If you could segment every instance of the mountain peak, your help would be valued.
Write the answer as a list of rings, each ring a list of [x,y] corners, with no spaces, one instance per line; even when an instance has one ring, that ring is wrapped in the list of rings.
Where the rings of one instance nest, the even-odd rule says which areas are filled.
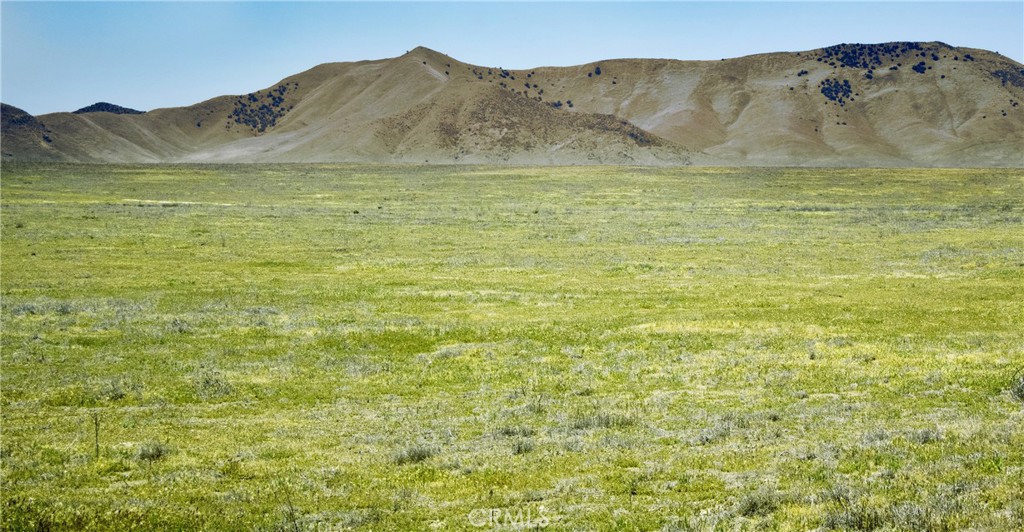
[[[84,107],[73,112],[73,114],[80,114],[100,112],[107,112],[115,114],[144,114],[144,111],[141,111],[105,102],[97,102],[97,103]]]
[[[445,54],[424,46],[418,46],[408,52],[404,55],[411,56],[429,58],[444,58],[451,61],[451,58]]]

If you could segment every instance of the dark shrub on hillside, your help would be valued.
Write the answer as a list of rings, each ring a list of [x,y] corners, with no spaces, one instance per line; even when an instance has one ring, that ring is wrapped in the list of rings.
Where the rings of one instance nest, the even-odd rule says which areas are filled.
[[[820,83],[820,92],[829,100],[844,105],[846,99],[849,99],[852,93],[852,87],[849,80],[826,79]]]
[[[288,83],[269,90],[265,95],[261,92],[252,93],[238,98],[234,109],[228,118],[237,124],[246,126],[256,133],[262,133],[268,128],[275,126],[278,119],[290,110],[292,106],[284,107],[285,96],[292,83]]]
[[[831,66],[838,66],[842,67],[867,69],[882,66],[885,61],[894,61],[899,57],[911,52],[920,52],[921,57],[925,57],[921,44],[914,42],[892,42],[880,44],[841,44],[822,49],[821,56],[816,59],[820,62],[827,62]]]

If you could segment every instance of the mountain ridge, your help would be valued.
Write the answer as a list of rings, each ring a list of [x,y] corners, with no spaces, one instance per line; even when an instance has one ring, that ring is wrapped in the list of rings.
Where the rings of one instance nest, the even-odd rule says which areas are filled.
[[[217,97],[186,107],[157,109],[138,115],[52,113],[32,118],[48,131],[49,142],[40,140],[38,128],[3,127],[3,160],[98,162],[350,162],[830,166],[1024,166],[1024,66],[992,52],[938,43],[897,42],[877,44],[842,44],[808,51],[769,53],[715,61],[685,61],[670,59],[614,59],[567,67],[542,67],[514,70],[468,64],[422,46],[394,58],[318,65],[251,94]]]

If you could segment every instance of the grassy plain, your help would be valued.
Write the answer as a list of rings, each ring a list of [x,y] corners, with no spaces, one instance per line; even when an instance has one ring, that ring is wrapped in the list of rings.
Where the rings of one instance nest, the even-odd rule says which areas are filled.
[[[2,528],[51,530],[208,529],[312,530],[401,529],[703,530],[707,529],[1024,530],[1024,385],[1014,380],[1024,361],[1024,178],[1019,170],[815,170],[353,166],[81,166],[4,164],[2,179]]]

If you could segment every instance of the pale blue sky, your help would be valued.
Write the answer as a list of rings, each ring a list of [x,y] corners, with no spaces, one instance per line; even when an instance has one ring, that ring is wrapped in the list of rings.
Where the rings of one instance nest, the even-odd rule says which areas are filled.
[[[422,44],[468,63],[518,69],[548,65],[569,65],[622,57],[657,57],[681,59],[715,59],[767,52],[806,50],[844,42],[933,41],[997,51],[1017,61],[1024,59],[1024,2],[666,2],[644,3],[604,2],[474,2],[452,3],[418,2],[117,2],[4,2],[0,5],[2,49],[0,99],[35,114],[73,110],[102,100],[143,110],[192,104],[218,95],[248,93],[321,63],[393,57]]]

